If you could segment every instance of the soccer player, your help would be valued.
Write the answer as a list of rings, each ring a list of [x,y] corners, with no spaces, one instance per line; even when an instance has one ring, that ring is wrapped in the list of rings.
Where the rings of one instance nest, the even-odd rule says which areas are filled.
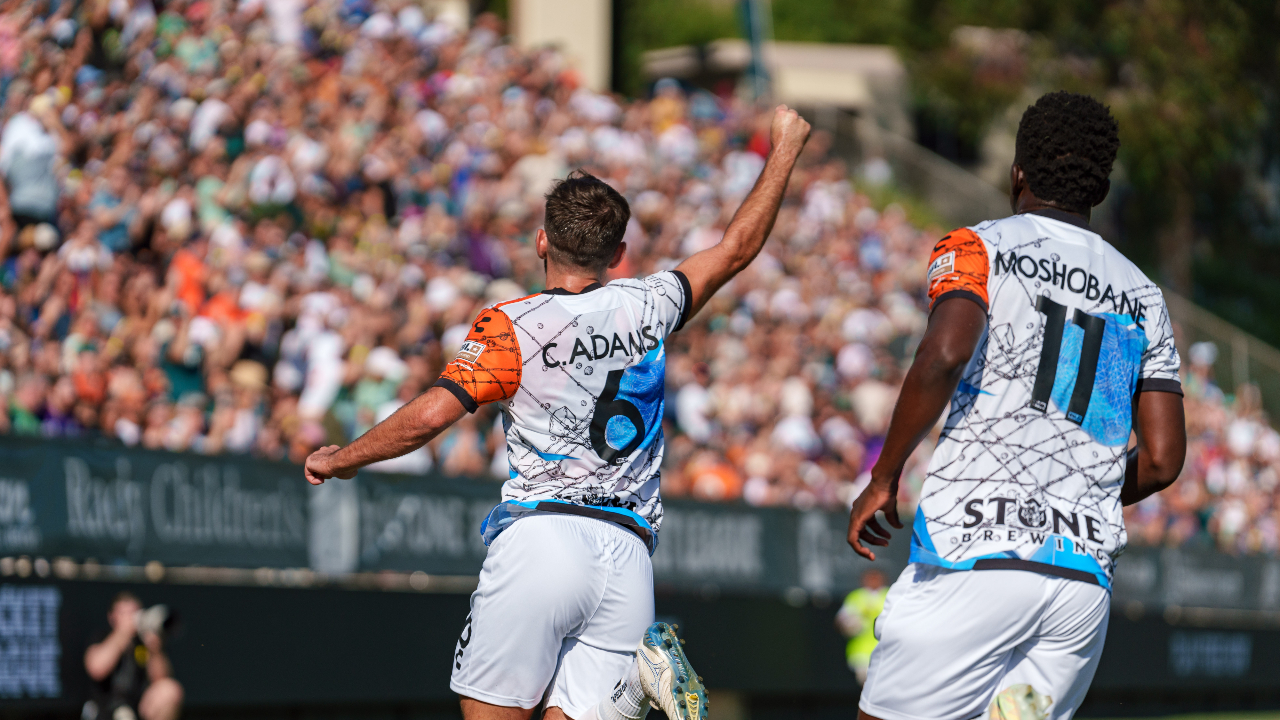
[[[874,515],[881,510],[890,526],[901,529],[895,502],[903,464],[950,402],[950,410],[926,477],[912,528],[910,563],[891,588],[875,629],[879,640],[860,701],[861,717],[888,720],[976,717],[992,704],[1001,713],[1014,706],[1064,720],[1077,710],[1096,670],[1107,627],[1113,566],[1127,543],[1121,509],[1171,485],[1182,467],[1186,442],[1178,359],[1167,309],[1158,286],[1089,227],[1090,209],[1104,200],[1119,143],[1116,123],[1106,107],[1088,96],[1059,92],[1042,96],[1020,119],[1011,176],[1012,216],[955,231],[935,244],[927,278],[932,315],[907,376],[870,484],[853,505],[848,540],[858,554],[874,559],[870,545],[886,546],[890,533]]]
[[[680,329],[712,295],[757,256],[773,225],[792,169],[808,137],[810,126],[795,112],[781,105],[772,119],[770,155],[754,187],[715,246],[688,258],[673,271],[601,284],[605,271],[620,264],[627,247],[621,241],[631,212],[623,196],[588,173],[573,173],[547,195],[545,226],[535,235],[536,252],[546,262],[547,291],[488,308],[479,314],[466,341],[435,386],[346,447],[325,446],[307,458],[305,476],[314,485],[331,477],[350,478],[363,466],[413,451],[482,403],[499,403],[507,438],[510,478],[482,531],[489,549],[454,658],[451,686],[460,696],[465,720],[526,720],[543,700],[551,720],[638,720],[652,703],[674,720],[700,720],[706,716],[706,693],[669,625],[655,623],[651,560],[663,514],[659,492],[666,336]]]
[[[873,567],[862,574],[862,587],[849,592],[836,616],[836,626],[849,640],[846,646],[846,662],[860,684],[865,684],[871,655],[877,643],[874,631],[874,622],[883,609],[888,589],[885,585],[884,575]]]

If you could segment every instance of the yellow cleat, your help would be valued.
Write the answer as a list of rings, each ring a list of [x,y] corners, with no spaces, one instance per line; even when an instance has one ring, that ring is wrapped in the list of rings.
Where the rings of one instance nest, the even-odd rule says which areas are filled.
[[[1028,684],[1018,684],[1005,689],[994,698],[988,709],[988,720],[1045,720],[1048,716],[1047,710],[1053,701],[1050,696],[1041,694]]]

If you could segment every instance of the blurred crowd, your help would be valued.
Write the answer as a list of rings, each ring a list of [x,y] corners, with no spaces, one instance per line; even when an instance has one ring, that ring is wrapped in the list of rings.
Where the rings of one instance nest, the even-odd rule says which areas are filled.
[[[542,265],[530,244],[550,181],[583,166],[623,192],[632,205],[627,257],[616,277],[673,268],[682,258],[716,243],[765,162],[769,115],[729,92],[718,95],[660,80],[649,99],[629,102],[584,88],[572,67],[554,49],[520,52],[505,42],[501,20],[482,14],[467,28],[410,0],[8,0],[0,3],[0,176],[0,433],[48,437],[106,436],[130,446],[299,460],[319,445],[349,442],[431,385],[483,306],[543,289]],[[819,131],[806,149],[765,252],[669,344],[663,491],[669,496],[805,508],[847,506],[861,489],[880,449],[901,378],[927,322],[923,283],[928,253],[941,230],[912,223],[900,205],[879,206],[850,183],[850,169],[828,155],[831,139]],[[1132,538],[1145,543],[1215,542],[1229,549],[1274,551],[1280,543],[1273,503],[1280,443],[1249,388],[1228,399],[1195,364],[1187,379],[1192,448],[1183,482],[1130,513]],[[422,449],[375,470],[505,478],[508,461],[496,412],[482,409]],[[933,444],[927,441],[904,472],[900,500],[912,509]],[[871,167],[864,177],[883,180],[885,167]]]
[[[1193,343],[1183,361],[1188,443],[1187,462],[1177,482],[1168,490],[1152,496],[1126,510],[1126,522],[1131,542],[1140,545],[1198,545],[1238,553],[1275,553],[1280,550],[1280,504],[1277,500],[1280,483],[1280,434],[1271,425],[1263,409],[1259,389],[1253,385],[1241,385],[1232,396],[1224,393],[1213,380],[1213,371],[1219,349],[1210,342]]]

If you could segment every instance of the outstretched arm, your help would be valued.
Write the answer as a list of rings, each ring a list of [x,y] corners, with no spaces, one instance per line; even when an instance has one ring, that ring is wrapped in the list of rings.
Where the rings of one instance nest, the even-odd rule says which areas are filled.
[[[1121,490],[1121,504],[1128,506],[1168,487],[1176,480],[1184,463],[1186,450],[1186,430],[1182,395],[1156,391],[1138,393],[1134,398],[1134,428],[1138,445],[1128,453],[1125,480]]]
[[[357,470],[372,463],[401,456],[419,448],[462,417],[466,410],[454,394],[441,387],[433,387],[399,409],[395,413],[344,448],[335,445],[321,448],[310,455],[305,464],[305,475],[308,482],[314,485],[321,484],[330,477],[349,479],[355,476]]]
[[[897,513],[897,494],[899,478],[908,458],[934,425],[955,391],[965,368],[981,339],[987,320],[986,312],[982,307],[966,298],[943,299],[933,310],[925,333],[905,380],[893,413],[882,451],[872,470],[870,484],[853,503],[847,540],[856,552],[871,560],[875,560],[875,554],[861,543],[887,547],[890,534],[875,518],[876,511],[883,511],[888,522],[893,528],[903,528]]]
[[[689,280],[691,293],[689,310],[685,318],[691,318],[726,283],[749,264],[759,253],[774,224],[792,169],[809,136],[810,125],[793,110],[781,105],[776,109],[771,128],[772,147],[765,166],[751,191],[738,209],[719,243],[715,246],[691,256],[677,267]]]

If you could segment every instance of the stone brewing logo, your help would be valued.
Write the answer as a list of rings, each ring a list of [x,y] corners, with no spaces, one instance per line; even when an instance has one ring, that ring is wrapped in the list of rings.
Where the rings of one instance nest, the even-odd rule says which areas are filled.
[[[1029,499],[1019,503],[1018,517],[1022,524],[1027,527],[1041,527],[1046,523],[1047,519],[1046,513],[1044,508],[1036,499]]]

